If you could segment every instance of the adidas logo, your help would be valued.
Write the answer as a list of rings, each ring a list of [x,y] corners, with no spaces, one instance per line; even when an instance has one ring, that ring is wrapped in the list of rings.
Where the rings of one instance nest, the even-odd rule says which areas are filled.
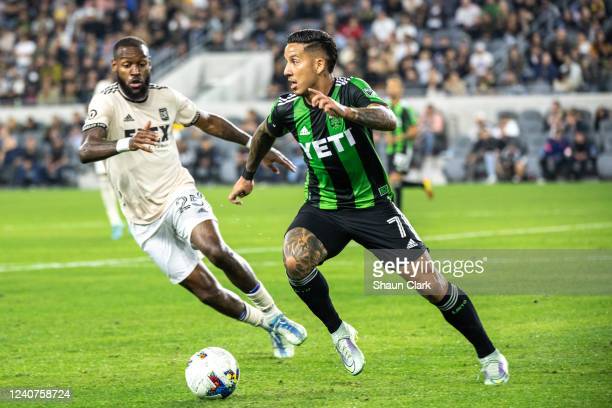
[[[129,114],[124,118],[124,122],[130,121],[134,121],[134,120],[130,114]]]
[[[412,239],[410,239],[407,245],[407,249],[410,249],[418,246],[418,243],[416,242]]]
[[[310,132],[306,126],[303,126],[299,133],[300,136],[306,136],[310,135]]]

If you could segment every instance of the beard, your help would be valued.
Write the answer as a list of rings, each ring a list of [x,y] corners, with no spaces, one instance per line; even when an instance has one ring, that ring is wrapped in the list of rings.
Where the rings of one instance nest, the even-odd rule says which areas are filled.
[[[128,98],[135,101],[142,101],[147,99],[150,82],[150,74],[143,78],[140,89],[134,90],[116,74],[116,79],[124,95]]]

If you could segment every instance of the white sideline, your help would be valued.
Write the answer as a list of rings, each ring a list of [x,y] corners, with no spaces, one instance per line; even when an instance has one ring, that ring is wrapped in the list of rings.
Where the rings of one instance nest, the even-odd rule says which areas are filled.
[[[454,240],[503,236],[514,236],[550,233],[605,229],[612,228],[612,222],[598,223],[570,224],[552,226],[519,228],[496,230],[470,231],[466,232],[428,236],[423,237],[425,242],[436,241],[450,241]],[[0,264],[0,273],[43,270],[75,268],[83,268],[132,266],[148,267],[150,262],[149,257],[135,257],[133,258],[124,258],[93,260],[89,261],[58,262],[23,264]],[[271,246],[269,247],[253,247],[236,249],[236,253],[243,254],[269,253],[276,252],[281,253],[281,246]],[[262,264],[269,265],[266,261],[249,261],[253,264]],[[351,243],[351,246],[357,246],[357,244]]]

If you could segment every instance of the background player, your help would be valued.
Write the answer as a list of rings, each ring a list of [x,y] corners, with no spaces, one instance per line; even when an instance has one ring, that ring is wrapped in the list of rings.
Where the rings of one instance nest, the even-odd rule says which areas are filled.
[[[308,168],[306,203],[302,206],[286,233],[283,250],[285,267],[292,288],[327,328],[345,367],[351,374],[356,375],[362,371],[366,360],[356,344],[356,329],[340,319],[331,301],[328,284],[317,266],[340,253],[350,240],[354,240],[364,247],[373,251],[416,249],[420,261],[431,261],[426,247],[403,214],[391,201],[392,192],[372,141],[371,129],[390,131],[396,127],[395,115],[366,83],[358,78],[335,78],[332,74],[337,58],[336,44],[328,34],[319,30],[302,30],[289,35],[284,55],[286,60],[285,75],[289,82],[292,93],[279,96],[268,117],[256,130],[245,169],[229,196],[230,201],[236,204],[252,191],[254,172],[276,139],[290,131],[302,147]],[[465,336],[475,348],[485,375],[485,384],[507,383],[509,376],[507,361],[490,341],[469,298],[460,288],[449,282],[427,262],[418,262],[421,267],[413,280],[426,288],[418,291],[440,310],[446,320]]]
[[[116,240],[120,239],[123,235],[124,228],[124,224],[119,213],[117,206],[117,199],[107,174],[105,162],[103,160],[94,162],[94,167],[96,175],[97,176],[102,200],[108,220],[111,225],[111,239]],[[111,85],[111,81],[106,79],[98,82],[93,94],[97,94],[110,85]]]
[[[222,117],[198,110],[193,102],[172,89],[150,83],[151,62],[148,48],[143,41],[135,37],[124,37],[114,45],[112,67],[117,81],[93,97],[83,129],[84,140],[79,152],[82,163],[105,160],[110,181],[116,191],[132,235],[140,246],[168,276],[172,283],[179,283],[205,303],[221,313],[267,330],[271,336],[275,357],[289,357],[293,356],[293,346],[302,343],[306,337],[305,329],[282,314],[247,262],[230,248],[222,239],[217,222],[211,207],[196,188],[193,178],[180,164],[177,147],[171,129],[174,122],[188,126],[195,125],[203,131],[217,137],[244,145],[249,144],[249,136]],[[233,293],[223,288],[199,258],[194,248],[199,249],[214,265],[223,270],[232,283],[248,296],[256,308],[244,302]],[[277,151],[271,151],[263,161],[276,172],[275,162],[293,171],[294,165]]]
[[[389,180],[394,190],[394,200],[397,206],[401,209],[402,187],[415,187],[423,189],[428,198],[433,198],[432,182],[427,178],[423,178],[422,182],[413,182],[406,179],[409,172],[413,154],[414,142],[417,136],[417,114],[412,108],[403,104],[401,100],[403,93],[403,85],[400,77],[394,76],[386,80],[386,91],[390,99],[389,106],[395,115],[397,120],[397,125],[394,130],[385,134],[387,159],[387,166],[389,174]]]

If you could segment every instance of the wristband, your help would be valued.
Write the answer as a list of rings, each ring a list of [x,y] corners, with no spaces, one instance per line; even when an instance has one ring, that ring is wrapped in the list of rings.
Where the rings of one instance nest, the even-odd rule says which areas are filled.
[[[246,180],[253,180],[255,173],[255,171],[249,171],[245,168],[242,173],[242,177]]]
[[[116,151],[120,153],[123,152],[129,151],[130,149],[129,145],[130,139],[130,138],[125,137],[127,138],[122,138],[118,140],[117,139],[116,147]]]
[[[251,147],[252,139],[253,138],[249,138],[249,139],[246,144],[245,146],[246,148],[250,148]]]

